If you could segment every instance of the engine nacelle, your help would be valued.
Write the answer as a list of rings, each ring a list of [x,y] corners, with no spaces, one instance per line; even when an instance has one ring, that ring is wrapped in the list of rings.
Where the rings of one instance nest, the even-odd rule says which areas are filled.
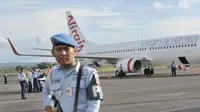
[[[127,73],[133,73],[138,72],[142,69],[143,65],[141,60],[134,58],[126,58],[128,59],[119,60],[116,65],[117,72],[118,71],[120,71],[120,65],[122,65],[123,69],[124,72]]]
[[[177,70],[184,70],[185,66],[184,68],[184,65],[176,65]]]

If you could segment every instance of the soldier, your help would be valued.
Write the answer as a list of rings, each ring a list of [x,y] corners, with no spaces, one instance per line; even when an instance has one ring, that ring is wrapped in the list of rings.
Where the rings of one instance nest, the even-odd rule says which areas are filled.
[[[176,76],[176,64],[175,66],[174,60],[171,65],[172,76]]]
[[[37,72],[38,76],[37,74],[37,78],[38,84],[39,92],[43,92],[42,91],[41,81],[39,80],[43,75],[43,73],[41,73],[40,68]]]
[[[7,72],[5,71],[3,75],[4,79],[4,84],[7,84]]]
[[[33,92],[40,92],[40,90],[38,82],[38,74],[34,68],[32,76],[33,80]]]
[[[25,85],[26,87],[26,82],[27,80],[25,75],[24,72],[23,74],[24,70],[25,69],[21,68],[19,74],[18,75],[18,79],[20,83],[21,89],[21,99],[27,99],[26,95],[25,97],[25,90],[26,92],[25,88],[26,89]]]
[[[124,75],[123,68],[122,64],[120,64],[120,74],[119,72],[120,79],[122,79]]]
[[[151,78],[151,64],[149,62],[146,67],[147,78]]]
[[[73,37],[63,34],[56,34],[51,37],[51,41],[53,45],[52,52],[52,53],[56,60],[59,64],[51,68],[50,72],[47,77],[44,86],[42,94],[43,100],[44,105],[46,112],[52,112],[52,108],[51,103],[52,99],[49,96],[51,91],[53,91],[54,92],[56,97],[59,102],[63,112],[73,112],[74,106],[74,102],[78,100],[76,99],[75,98],[76,89],[77,77],[77,73],[79,69],[80,65],[80,62],[75,60],[75,58],[77,51],[78,44],[77,43],[73,38]],[[78,111],[85,112],[99,112],[99,111],[101,100],[103,100],[103,96],[99,80],[99,77],[96,70],[92,68],[84,65],[81,73],[82,77],[80,82],[78,106]]]
[[[154,66],[151,64],[150,63],[151,69],[151,75],[155,74],[154,73]]]
[[[31,93],[32,91],[32,70],[30,68],[29,72],[27,72],[28,85],[28,93]]]

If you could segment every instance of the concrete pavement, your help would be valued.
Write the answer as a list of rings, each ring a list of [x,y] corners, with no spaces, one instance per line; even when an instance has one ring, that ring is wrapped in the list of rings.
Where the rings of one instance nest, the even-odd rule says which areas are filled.
[[[147,78],[144,76],[140,77],[140,75],[129,75],[123,79],[120,79],[115,77],[111,77],[111,79],[107,79],[107,74],[112,72],[107,72],[99,73],[100,76],[106,76],[103,78],[101,78],[101,83],[104,95],[104,100],[101,106],[100,112],[150,112],[199,112],[200,106],[200,75],[197,73],[193,74],[188,72],[188,73],[181,72],[177,74],[177,77],[171,77],[170,71],[166,69],[161,69],[160,71],[156,69],[156,74],[151,77],[153,78]],[[41,93],[31,93],[27,94],[28,100],[21,100],[20,93],[20,87],[15,78],[18,77],[9,77],[7,86],[3,84],[3,79],[0,79],[0,110],[3,112],[44,112],[43,105],[41,99]],[[197,67],[195,71],[197,72],[200,68]]]

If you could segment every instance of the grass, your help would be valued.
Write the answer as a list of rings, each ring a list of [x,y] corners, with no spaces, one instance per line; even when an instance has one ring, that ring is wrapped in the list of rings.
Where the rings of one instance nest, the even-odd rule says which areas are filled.
[[[101,68],[96,68],[96,70],[101,71],[111,71],[115,70],[115,67],[99,67]]]
[[[19,72],[15,70],[11,70],[13,71],[8,71],[6,72],[10,75],[17,75]],[[47,69],[41,69],[42,74],[43,73],[47,73]],[[4,73],[4,69],[3,71],[0,71],[0,74],[3,74]],[[28,72],[26,71],[28,70],[24,70],[24,73]]]

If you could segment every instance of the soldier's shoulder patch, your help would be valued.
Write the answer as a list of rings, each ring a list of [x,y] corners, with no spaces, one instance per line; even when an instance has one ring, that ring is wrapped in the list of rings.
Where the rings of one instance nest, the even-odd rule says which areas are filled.
[[[103,99],[103,95],[100,83],[99,76],[96,70],[92,70],[92,78],[90,84],[89,84],[87,89],[88,97],[89,100],[102,100]]]

